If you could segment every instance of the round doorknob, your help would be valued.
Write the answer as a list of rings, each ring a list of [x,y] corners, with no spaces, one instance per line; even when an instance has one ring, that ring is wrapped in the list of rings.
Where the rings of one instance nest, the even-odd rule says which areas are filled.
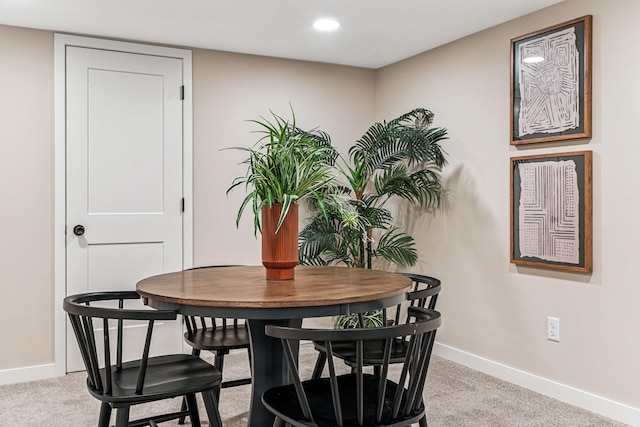
[[[83,225],[76,225],[73,229],[74,234],[77,236],[81,236],[85,233],[85,229]]]

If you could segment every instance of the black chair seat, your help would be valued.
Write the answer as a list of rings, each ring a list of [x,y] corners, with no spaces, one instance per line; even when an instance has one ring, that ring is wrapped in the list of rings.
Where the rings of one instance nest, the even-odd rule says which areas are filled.
[[[312,410],[315,423],[320,427],[334,427],[336,423],[330,381],[328,377],[301,382]],[[305,418],[299,405],[291,405],[298,399],[294,385],[287,385],[268,390],[263,395],[262,400],[264,405],[286,422],[292,422],[305,423]],[[336,377],[340,396],[340,405],[342,409],[344,427],[358,426],[356,407],[355,403],[358,399],[355,373]],[[379,388],[379,377],[373,375],[363,374],[364,425],[376,425],[375,418],[378,399],[377,392]],[[385,425],[390,420],[393,401],[398,385],[392,381],[388,380],[385,394],[382,420],[381,424]],[[408,425],[418,422],[424,415],[424,405],[421,405],[418,410],[392,420],[399,425]],[[405,404],[404,397],[401,401],[401,406]]]
[[[383,359],[385,342],[381,341],[368,341],[363,343],[363,348],[364,352],[363,361],[364,365],[379,365],[381,360]],[[344,360],[350,366],[354,366],[356,359],[356,346],[355,342],[338,342],[333,345],[334,356]],[[390,363],[403,363],[407,352],[408,342],[401,339],[394,339],[392,343]],[[322,342],[314,342],[315,349],[321,352],[326,352],[326,348]]]
[[[198,329],[192,332],[186,332],[184,336],[185,341],[192,347],[199,350],[214,351],[227,351],[235,349],[248,348],[250,343],[249,338],[249,333],[246,325],[238,325],[238,327],[229,326],[223,329],[219,328],[215,329]]]
[[[89,390],[94,397],[102,401],[112,402],[116,407],[118,403],[136,404],[143,403],[197,393],[219,386],[222,376],[220,372],[212,370],[210,364],[198,357],[185,354],[169,355],[149,358],[145,378],[143,394],[136,394],[136,388],[140,366],[139,360],[123,363],[121,370],[112,365],[112,389],[111,394],[107,396],[102,392],[89,386]],[[104,378],[104,368],[99,370]]]

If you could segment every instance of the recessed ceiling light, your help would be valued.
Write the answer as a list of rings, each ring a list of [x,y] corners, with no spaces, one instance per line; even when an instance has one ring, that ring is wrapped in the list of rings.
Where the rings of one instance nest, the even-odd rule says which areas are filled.
[[[334,19],[328,18],[324,18],[316,21],[313,23],[314,28],[320,31],[333,31],[339,28],[340,27],[340,23]]]

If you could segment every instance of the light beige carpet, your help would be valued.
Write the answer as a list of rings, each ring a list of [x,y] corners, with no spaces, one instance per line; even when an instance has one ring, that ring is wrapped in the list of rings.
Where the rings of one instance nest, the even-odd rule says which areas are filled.
[[[571,427],[612,427],[625,425],[519,387],[438,357],[433,356],[424,395],[428,411],[428,422],[430,427],[461,427],[465,426],[494,427],[544,427],[556,426]],[[0,387],[0,427],[91,427],[97,425],[99,402],[90,396],[86,390],[84,373],[73,373],[63,377]],[[250,385],[221,390],[220,410],[224,425],[228,427],[246,427]],[[245,352],[231,354],[225,361],[225,379],[242,378],[249,368]],[[181,403],[179,399],[135,407],[132,411],[132,417],[177,410]],[[309,376],[316,354],[311,346],[302,345],[299,363],[306,368]],[[177,422],[166,422],[160,426],[176,426]],[[204,407],[200,416],[206,417]]]

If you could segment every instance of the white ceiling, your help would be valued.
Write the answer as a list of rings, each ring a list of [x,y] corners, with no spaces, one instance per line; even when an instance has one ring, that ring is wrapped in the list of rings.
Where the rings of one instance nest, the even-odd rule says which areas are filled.
[[[0,0],[0,24],[19,26],[95,36],[218,50],[356,66],[376,69],[556,3],[563,0]],[[313,21],[320,17],[335,17],[342,27],[334,33],[319,33],[312,28]]]

